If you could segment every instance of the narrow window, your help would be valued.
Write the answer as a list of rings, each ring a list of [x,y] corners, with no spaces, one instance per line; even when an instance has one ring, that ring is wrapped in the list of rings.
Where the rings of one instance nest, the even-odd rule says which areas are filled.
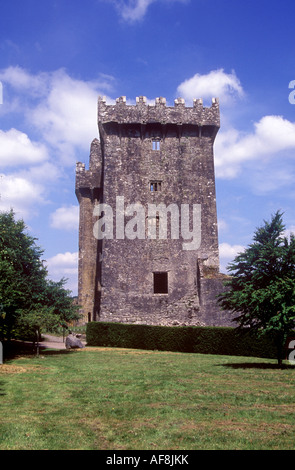
[[[166,272],[155,272],[153,273],[154,289],[154,294],[168,294],[168,273]]]
[[[153,140],[152,143],[152,149],[155,150],[160,150],[160,141],[158,140]]]
[[[157,237],[159,234],[160,217],[161,216],[157,215],[154,217],[146,217],[147,221],[147,235],[148,239],[157,239]]]
[[[150,184],[150,191],[152,192],[161,191],[161,181],[151,181]]]

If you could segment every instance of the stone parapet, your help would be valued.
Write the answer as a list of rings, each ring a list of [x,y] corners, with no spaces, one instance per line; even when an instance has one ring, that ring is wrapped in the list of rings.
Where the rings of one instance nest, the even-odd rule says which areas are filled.
[[[202,126],[211,126],[220,127],[220,118],[219,101],[216,97],[212,99],[212,104],[210,108],[204,107],[202,99],[194,99],[192,107],[186,107],[185,102],[183,98],[177,98],[174,103],[174,107],[170,107],[166,106],[166,99],[162,97],[156,99],[154,105],[147,104],[146,96],[136,97],[136,105],[127,105],[126,101],[126,97],[122,97],[118,98],[115,105],[107,105],[105,97],[98,97],[98,123],[102,123],[112,122],[129,124],[136,123],[145,124],[157,122],[163,124],[186,124]]]
[[[89,197],[92,199],[94,199],[101,186],[101,182],[102,160],[101,154],[100,143],[98,139],[94,139],[91,145],[90,153],[90,157],[89,170],[86,170],[85,164],[80,162],[76,162],[76,175],[75,188],[76,196],[80,202],[81,197]]]

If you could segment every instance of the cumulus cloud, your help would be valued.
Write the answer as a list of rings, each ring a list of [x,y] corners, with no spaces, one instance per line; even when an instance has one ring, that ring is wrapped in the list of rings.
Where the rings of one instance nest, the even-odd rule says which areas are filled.
[[[34,142],[29,139],[28,135],[16,129],[13,128],[5,132],[5,131],[0,130],[0,161],[1,167],[4,167],[18,165],[27,165],[36,164],[44,161],[48,158],[48,154],[46,146],[38,142]]]
[[[61,177],[59,168],[49,162],[45,162],[41,164],[30,166],[21,166],[16,169],[10,173],[0,173],[0,211],[6,211],[12,209],[15,211],[18,218],[29,219],[39,214],[40,208],[44,209],[44,206],[50,204],[48,198],[50,194],[50,189],[53,184],[55,185]]]
[[[7,115],[13,118],[14,127],[7,130],[0,130],[0,161],[1,171],[9,167],[10,174],[2,175],[1,188],[1,209],[13,208],[21,213],[24,218],[38,213],[38,205],[44,204],[44,194],[49,191],[53,182],[68,177],[66,167],[73,167],[74,162],[88,159],[91,141],[98,136],[97,121],[97,98],[99,94],[103,95],[112,90],[114,78],[105,74],[92,81],[84,81],[69,76],[64,69],[48,72],[33,74],[20,67],[9,67],[0,71],[0,80],[4,88],[4,104],[0,106],[0,113]],[[111,99],[107,96],[107,102],[112,103]]]
[[[70,251],[65,253],[60,253],[48,259],[45,263],[47,267],[48,271],[48,277],[55,281],[59,281],[62,277],[68,279],[67,285],[67,289],[72,291],[73,295],[77,295],[78,266],[78,252],[71,253]]]
[[[285,230],[283,235],[289,239],[290,239],[290,237],[291,233],[294,237],[295,235],[295,225],[293,225],[291,226]]]
[[[145,15],[149,6],[157,0],[132,0],[128,2],[116,2],[117,8],[117,9],[120,13],[121,17],[125,20],[132,22],[142,19]]]
[[[228,264],[233,261],[236,256],[240,253],[242,253],[245,249],[245,247],[241,245],[233,245],[224,242],[219,245],[220,267],[220,271],[222,272],[226,272]]]
[[[120,17],[125,21],[132,23],[143,19],[147,12],[149,6],[154,3],[159,2],[159,0],[113,0],[113,4],[114,4]],[[175,2],[187,3],[190,0],[161,0],[162,2],[167,4]]]
[[[202,75],[201,74],[197,74],[181,83],[177,89],[178,94],[186,100],[191,101],[195,98],[201,98],[205,101],[214,98],[219,98],[222,105],[232,104],[235,100],[243,98],[245,93],[239,80],[234,71],[229,74],[225,73],[223,69],[218,69]]]
[[[281,116],[264,116],[260,121],[254,124],[254,132],[247,134],[240,132],[235,129],[231,129],[220,133],[217,137],[215,145],[215,158],[216,176],[224,178],[234,178],[239,174],[242,164],[250,160],[263,158],[267,160],[280,152],[295,149],[295,124],[285,119]]]
[[[251,171],[249,182],[255,194],[261,194],[282,187],[286,184],[290,185],[294,175],[294,171],[287,162],[293,157],[295,146],[295,122],[291,122],[279,115],[265,115],[259,121],[254,123],[252,132],[243,132],[229,125],[230,119],[230,111],[228,107],[223,113],[223,122],[225,122],[217,136],[214,148],[216,177],[226,179],[236,178],[244,170]],[[232,104],[237,100],[243,99],[245,95],[242,85],[234,71],[228,75],[222,68],[203,75],[197,74],[180,84],[176,91],[187,101],[196,98],[210,99],[218,96],[222,105]],[[255,161],[255,166],[250,167],[250,161]],[[281,164],[284,158],[284,165]]]
[[[28,94],[35,96],[41,96],[45,94],[47,90],[47,84],[48,82],[46,73],[42,73],[34,75],[30,73],[24,69],[18,66],[11,66],[4,69],[0,70],[0,78],[1,82],[9,84],[12,88],[16,90],[22,94]]]
[[[220,257],[220,258],[227,259],[233,259],[240,253],[244,251],[245,247],[244,247],[241,245],[231,245],[227,243],[221,243],[219,247]]]
[[[8,211],[12,208],[17,216],[28,219],[36,214],[36,204],[43,204],[45,203],[43,186],[37,183],[32,182],[20,176],[12,174],[4,175],[6,174],[0,174],[0,211]]]
[[[51,221],[51,227],[64,230],[75,230],[78,228],[79,220],[79,206],[72,206],[66,207],[62,207],[56,210],[50,217]]]
[[[104,94],[105,89],[109,92],[112,88],[114,79],[110,76],[104,75],[99,76],[96,80],[88,81],[79,80],[68,75],[64,69],[60,69],[53,72],[44,72],[34,75],[19,67],[10,67],[0,71],[0,79],[7,87],[11,96],[11,102],[17,102],[18,106],[8,107],[12,112],[21,109],[26,119],[26,123],[34,133],[38,135],[41,148],[44,152],[46,146],[50,154],[50,152],[64,164],[73,164],[79,157],[79,151],[88,152],[92,139],[98,136],[97,121],[97,98],[99,94]],[[108,103],[113,101],[107,97]]]
[[[52,270],[59,271],[62,269],[68,270],[69,273],[71,273],[77,268],[78,264],[78,252],[70,253],[72,252],[67,252],[65,253],[59,253],[56,255],[50,258],[46,261],[47,264]]]
[[[42,183],[44,187],[50,184],[57,185],[58,181],[62,176],[60,167],[49,161],[45,161],[45,162],[38,165],[27,166],[18,168],[17,174],[23,178],[29,181],[34,182],[38,181]]]
[[[228,226],[227,222],[223,219],[219,219],[218,222],[218,230],[219,232],[226,231],[227,231],[228,227]]]
[[[63,71],[59,71],[52,76],[50,87],[50,91],[40,104],[34,108],[30,114],[30,118],[33,125],[41,131],[44,140],[52,147],[58,150],[62,161],[71,163],[75,160],[75,153],[77,149],[88,150],[91,141],[98,135],[97,124],[97,97],[98,95],[97,84],[90,82],[86,82],[75,80],[70,77]]]

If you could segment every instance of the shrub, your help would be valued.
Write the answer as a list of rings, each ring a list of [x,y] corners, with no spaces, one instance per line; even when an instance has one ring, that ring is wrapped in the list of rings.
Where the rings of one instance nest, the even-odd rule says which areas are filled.
[[[270,358],[276,358],[276,349],[274,341],[270,335],[259,338],[251,333],[248,329],[239,333],[235,328],[225,327],[200,327],[192,326],[176,327],[143,325],[99,322],[88,322],[86,332],[86,340],[88,346],[100,346],[152,350],[171,351],[193,353],[246,356]]]

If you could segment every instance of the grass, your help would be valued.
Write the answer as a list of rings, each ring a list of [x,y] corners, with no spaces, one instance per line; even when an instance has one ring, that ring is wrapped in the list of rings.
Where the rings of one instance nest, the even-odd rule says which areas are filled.
[[[294,449],[295,435],[294,368],[277,369],[275,361],[252,358],[104,348],[87,348],[77,351],[45,351],[39,358],[22,356],[8,361],[0,366],[0,407],[1,413],[0,450],[67,450],[71,449],[90,450],[163,450],[278,449],[283,450]]]

